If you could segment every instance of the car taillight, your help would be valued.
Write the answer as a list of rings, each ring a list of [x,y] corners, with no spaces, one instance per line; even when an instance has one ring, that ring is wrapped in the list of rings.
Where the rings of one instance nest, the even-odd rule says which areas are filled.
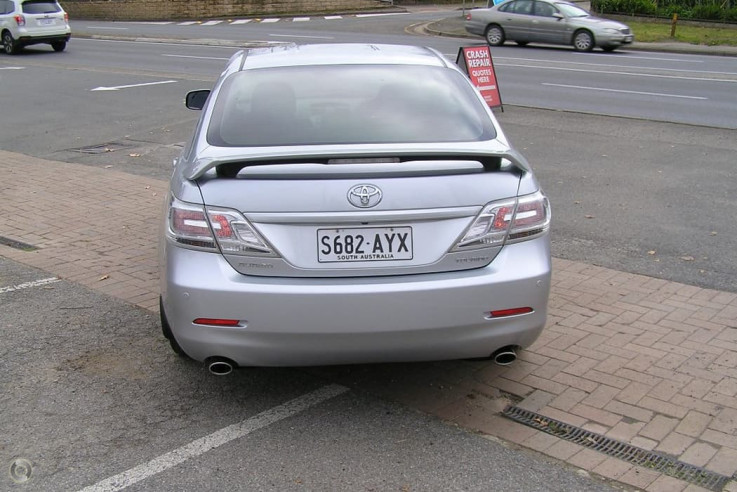
[[[209,207],[183,202],[172,197],[169,205],[167,234],[170,239],[181,245],[207,250],[218,251],[228,254],[268,256],[276,256],[273,251],[239,212],[234,210]]]
[[[533,194],[511,199],[494,202],[487,204],[452,250],[458,251],[488,247],[501,246],[505,244],[531,239],[548,231],[551,216],[548,199],[540,191]]]
[[[15,15],[14,18],[18,26],[25,26],[26,23],[25,18],[23,15]]]
[[[69,19],[68,13],[65,12],[64,15],[64,20],[67,24]]]
[[[515,242],[540,235],[548,230],[551,218],[549,200],[540,192],[534,194],[525,196],[519,198],[517,206],[507,242]]]

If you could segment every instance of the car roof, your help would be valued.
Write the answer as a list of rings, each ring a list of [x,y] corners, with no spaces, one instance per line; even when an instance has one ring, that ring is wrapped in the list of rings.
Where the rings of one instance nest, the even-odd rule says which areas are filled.
[[[252,49],[239,53],[241,69],[314,65],[390,64],[419,65],[445,67],[449,66],[446,60],[436,51],[430,48],[404,45],[343,43],[335,44],[313,44],[299,45],[293,44]]]

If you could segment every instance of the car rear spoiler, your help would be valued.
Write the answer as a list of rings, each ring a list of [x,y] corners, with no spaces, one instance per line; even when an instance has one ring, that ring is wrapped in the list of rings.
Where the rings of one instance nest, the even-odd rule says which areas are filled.
[[[218,178],[236,178],[245,168],[269,166],[269,169],[257,170],[242,176],[254,179],[280,179],[315,176],[346,177],[365,177],[374,176],[378,173],[388,175],[466,174],[480,172],[497,172],[502,171],[524,173],[531,171],[526,159],[515,150],[503,152],[473,152],[393,153],[384,151],[380,153],[313,154],[291,155],[262,153],[248,156],[227,156],[216,158],[199,158],[185,175],[188,180],[198,180],[214,169]],[[326,171],[325,166],[335,166],[334,172]],[[277,168],[284,165],[282,171]]]

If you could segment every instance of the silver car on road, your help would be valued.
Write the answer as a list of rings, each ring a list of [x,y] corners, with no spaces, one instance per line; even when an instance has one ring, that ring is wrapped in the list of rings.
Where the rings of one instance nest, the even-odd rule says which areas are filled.
[[[592,16],[589,12],[572,3],[556,0],[507,0],[491,8],[470,10],[466,15],[465,28],[469,33],[484,36],[490,45],[499,46],[508,40],[523,45],[530,43],[538,43],[562,45],[571,45],[578,51],[591,51],[596,45],[605,51],[610,51],[633,42],[634,38],[630,28],[622,23]]]
[[[551,274],[548,201],[525,159],[511,147],[489,107],[460,68],[433,49],[390,45],[334,44],[272,47],[235,53],[211,91],[195,91],[187,94],[187,106],[203,110],[193,136],[175,163],[163,221],[161,252],[161,318],[163,331],[176,352],[204,362],[215,374],[224,374],[239,366],[291,366],[496,357],[501,364],[513,361],[516,349],[532,344],[545,325]]]

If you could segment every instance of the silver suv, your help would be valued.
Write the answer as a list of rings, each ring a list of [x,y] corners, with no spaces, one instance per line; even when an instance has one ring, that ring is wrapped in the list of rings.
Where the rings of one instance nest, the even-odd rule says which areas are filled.
[[[68,15],[56,0],[0,0],[0,35],[4,52],[8,54],[16,54],[25,46],[36,44],[50,44],[54,51],[59,52],[64,50],[71,35],[71,31],[68,21]]]

